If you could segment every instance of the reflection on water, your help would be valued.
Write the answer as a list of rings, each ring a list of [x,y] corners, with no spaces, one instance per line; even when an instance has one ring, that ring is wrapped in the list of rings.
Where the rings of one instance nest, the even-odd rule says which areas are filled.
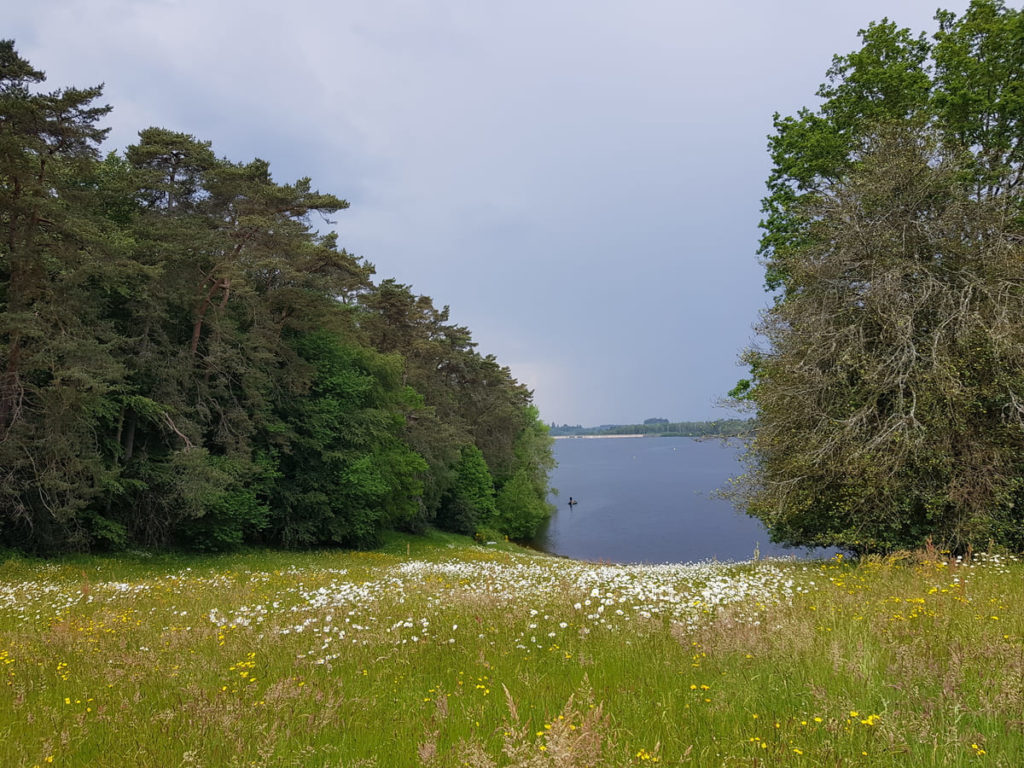
[[[561,493],[551,498],[558,510],[533,544],[540,550],[579,559],[625,563],[655,563],[750,559],[757,549],[761,556],[784,555],[828,557],[830,550],[794,550],[771,544],[762,523],[735,510],[730,503],[711,494],[741,472],[738,445],[726,445],[717,440],[699,441],[689,438],[620,438],[616,439],[563,439],[555,441],[555,456],[559,463],[552,476],[552,485]],[[570,495],[577,504],[568,506]]]

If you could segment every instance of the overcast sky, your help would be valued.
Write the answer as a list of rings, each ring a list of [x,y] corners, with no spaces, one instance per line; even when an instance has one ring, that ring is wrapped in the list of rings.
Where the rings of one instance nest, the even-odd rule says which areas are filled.
[[[599,0],[346,0],[299,2],[252,0],[35,0],[6,4],[0,35],[15,38],[20,53],[48,74],[48,87],[105,83],[105,101],[114,107],[108,149],[123,149],[150,125],[191,133],[231,160],[267,159],[278,182],[309,175],[317,188],[347,198],[352,208],[336,215],[341,244],[376,265],[378,279],[393,277],[452,309],[453,320],[470,327],[482,353],[493,353],[533,390],[543,419],[560,423],[630,423],[657,416],[678,420],[730,417],[716,403],[744,373],[736,361],[766,300],[756,251],[772,114],[810,106],[832,56],[857,48],[857,30],[885,16],[917,31],[933,32],[936,7],[962,11],[967,0],[938,5],[935,0],[706,0]]]

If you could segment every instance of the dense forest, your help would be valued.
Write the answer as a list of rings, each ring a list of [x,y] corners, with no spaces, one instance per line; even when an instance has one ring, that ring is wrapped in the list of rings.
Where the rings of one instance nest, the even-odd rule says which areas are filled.
[[[98,87],[41,90],[45,75],[19,56],[11,40],[0,42],[0,544],[32,552],[177,546],[218,550],[250,543],[303,547],[318,545],[371,546],[386,529],[422,530],[428,524],[463,533],[527,538],[550,513],[546,498],[552,460],[550,439],[527,390],[493,356],[479,354],[469,330],[450,321],[449,310],[393,280],[373,282],[374,266],[339,247],[336,233],[323,234],[314,226],[347,207],[345,200],[316,190],[308,177],[290,184],[274,181],[267,161],[234,162],[217,156],[209,143],[169,129],[145,128],[134,146],[101,157],[107,112]]]
[[[667,419],[659,418],[648,418],[641,424],[619,425],[606,424],[595,427],[584,427],[580,425],[550,425],[550,434],[555,437],[570,436],[594,436],[635,435],[700,437],[707,436],[738,436],[748,434],[753,426],[753,419],[724,419],[712,421],[682,422],[671,422]]]

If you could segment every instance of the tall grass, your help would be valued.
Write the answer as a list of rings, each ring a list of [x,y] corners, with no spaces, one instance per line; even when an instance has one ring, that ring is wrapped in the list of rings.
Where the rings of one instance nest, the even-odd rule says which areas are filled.
[[[143,556],[69,559],[56,563],[10,558],[0,566],[0,749],[2,766],[557,766],[696,765],[701,766],[1020,765],[1024,749],[1024,611],[1020,597],[1024,565],[1005,557],[979,557],[966,564],[932,555],[851,563],[764,562],[630,567],[578,563],[436,535],[429,541],[394,538],[383,551],[368,553],[257,553],[220,557]]]

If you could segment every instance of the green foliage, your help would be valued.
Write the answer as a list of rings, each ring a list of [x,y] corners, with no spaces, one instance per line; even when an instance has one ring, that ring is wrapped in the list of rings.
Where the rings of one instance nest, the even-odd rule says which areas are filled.
[[[482,453],[474,444],[462,447],[460,460],[456,465],[452,484],[445,496],[438,514],[438,525],[446,530],[471,535],[481,528],[494,525],[497,512],[493,480]]]
[[[425,462],[400,439],[404,421],[391,407],[406,395],[399,382],[397,360],[354,345],[345,345],[335,336],[322,331],[301,335],[294,344],[301,358],[312,366],[314,372],[308,394],[281,403],[280,416],[292,436],[286,449],[281,452],[278,469],[282,476],[273,491],[271,524],[275,539],[293,547],[326,544],[366,547],[378,544],[383,528],[402,525],[415,517],[422,488],[418,475],[427,469]]]
[[[978,195],[1020,195],[1015,191],[1021,180],[1021,168],[1024,163],[1024,143],[1020,140],[1024,115],[1024,91],[1021,87],[1021,73],[1024,69],[1024,11],[1007,8],[1001,0],[974,0],[961,18],[947,11],[938,12],[939,27],[934,48],[934,87],[933,110],[943,133],[969,152],[972,159],[972,180]]]
[[[541,524],[549,518],[552,510],[546,499],[540,494],[527,469],[521,469],[503,485],[496,498],[497,518],[497,528],[510,538],[516,540],[530,540],[538,530]]]
[[[88,543],[89,532],[80,516],[108,484],[116,481],[117,470],[103,459],[102,424],[111,412],[109,398],[120,386],[124,372],[117,355],[117,340],[101,310],[107,293],[122,287],[122,256],[117,243],[105,240],[90,182],[97,163],[97,148],[107,132],[96,125],[110,108],[93,105],[101,89],[64,89],[46,93],[32,90],[45,78],[16,53],[12,41],[0,41],[0,229],[5,233],[0,242],[0,543],[35,550]]]
[[[469,331],[448,321],[448,312],[395,281],[372,284],[373,267],[339,248],[336,234],[314,232],[309,219],[346,209],[346,201],[315,189],[309,178],[279,184],[264,159],[238,163],[217,157],[208,141],[154,126],[140,132],[137,144],[101,160],[96,149],[107,132],[96,124],[110,109],[95,105],[100,88],[37,92],[43,76],[17,54],[10,40],[0,42],[0,270],[0,546],[40,552],[96,548],[184,546],[208,551],[250,544],[372,546],[387,529],[426,530],[446,498],[466,507],[459,519],[494,521],[494,501],[467,489],[492,473],[503,482],[523,469],[546,490],[542,445],[521,459],[516,443],[535,418],[529,392],[492,358],[477,353]]]
[[[513,474],[501,484],[496,500],[497,516],[497,528],[505,535],[514,540],[526,541],[534,537],[543,523],[549,518],[555,507],[547,501],[548,489],[548,477],[555,464],[551,451],[552,440],[547,427],[539,418],[539,413],[535,407],[529,406],[524,413],[527,423],[517,437],[514,449],[515,456]]]
[[[175,538],[183,545],[199,551],[220,551],[234,549],[245,543],[257,540],[258,535],[269,523],[270,512],[265,497],[270,478],[267,471],[272,466],[265,462],[248,463],[225,458],[206,456],[203,463],[214,471],[208,475],[215,485],[191,489],[191,495],[199,503],[192,507],[195,514],[185,515],[175,527]],[[188,476],[195,478],[203,473],[190,468]],[[197,457],[198,451],[190,451],[190,457]]]
[[[776,539],[790,543],[840,545],[860,552],[919,546],[929,537],[957,551],[994,543],[1021,549],[1019,477],[1024,476],[1021,399],[1024,392],[1022,262],[1024,153],[1024,100],[1018,82],[1024,61],[1024,13],[995,0],[974,0],[962,18],[942,10],[933,43],[885,20],[862,31],[862,49],[833,60],[818,109],[775,120],[761,247],[768,289],[778,292],[759,329],[766,343],[744,353],[752,372],[730,395],[758,411],[757,427],[749,455],[751,469],[739,493],[750,512],[764,521]]]
[[[918,119],[928,102],[930,87],[926,61],[931,48],[923,35],[917,37],[886,19],[858,32],[864,44],[860,50],[844,56],[835,56],[827,73],[828,80],[816,93],[823,101],[816,113],[804,108],[795,116],[783,117],[776,113],[773,119],[775,133],[768,138],[773,167],[767,182],[768,195],[762,202],[762,236],[759,251],[765,261],[767,289],[790,292],[788,260],[805,244],[810,221],[803,206],[841,177],[855,161],[869,131],[880,122]]]

